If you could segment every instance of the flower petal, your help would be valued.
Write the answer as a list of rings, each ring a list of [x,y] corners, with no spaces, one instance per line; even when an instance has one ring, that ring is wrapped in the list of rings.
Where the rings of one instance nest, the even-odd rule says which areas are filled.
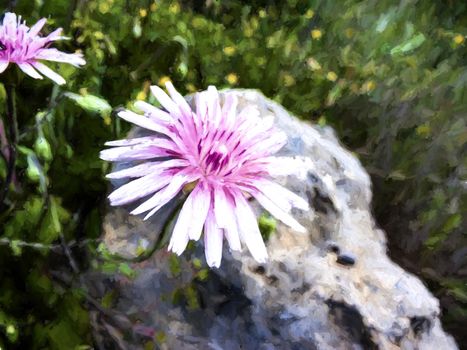
[[[189,239],[198,240],[201,235],[201,232],[207,216],[210,205],[210,191],[201,183],[199,183],[187,198],[180,212],[170,241],[168,249],[179,255],[184,251]]]
[[[236,207],[236,217],[240,236],[247,246],[254,259],[260,263],[266,262],[268,254],[260,232],[258,226],[257,220],[251,208],[240,191],[236,191],[234,195]]]
[[[47,49],[42,49],[37,53],[36,58],[39,59],[58,62],[67,63],[77,67],[86,64],[86,62],[81,54],[75,54],[65,53],[58,50],[54,48],[45,48]]]
[[[191,219],[191,226],[189,230],[189,238],[194,240],[198,240],[201,235],[203,226],[209,209],[211,204],[211,192],[209,188],[202,183],[199,183],[195,188],[191,194],[192,199],[193,203],[192,204],[194,209],[193,212],[193,216]]]
[[[170,153],[164,148],[155,145],[139,144],[137,145],[111,148],[100,152],[100,158],[107,161],[118,161],[141,160],[150,159],[168,156]]]
[[[168,185],[155,194],[132,211],[131,214],[136,215],[146,212],[150,210],[152,211],[143,219],[145,220],[151,216],[177,194],[181,189],[189,180],[188,176],[184,175],[174,175]]]
[[[28,35],[32,37],[32,36],[36,36],[38,34],[45,24],[47,20],[46,18],[42,18],[31,27],[28,32]]]
[[[253,194],[255,198],[269,213],[279,220],[293,229],[298,232],[302,232],[303,234],[307,230],[301,225],[290,215],[284,211],[280,208],[267,197],[262,194],[263,193],[258,192]]]
[[[216,220],[218,227],[223,228],[227,240],[231,249],[236,251],[240,251],[241,247],[235,215],[235,206],[233,202],[229,201],[223,188],[219,187],[214,189],[214,212]]]
[[[0,61],[0,73],[3,73],[7,68],[9,64],[9,61]]]
[[[142,115],[137,114],[128,110],[118,112],[118,116],[125,120],[141,127],[147,129],[158,132],[164,134],[170,134],[167,128],[164,127],[157,123]]]
[[[166,88],[170,95],[172,99],[177,105],[180,110],[187,116],[191,116],[192,111],[190,106],[188,104],[184,97],[175,89],[172,83],[173,82],[168,81],[166,84]]]
[[[158,121],[169,122],[173,122],[173,118],[168,113],[163,111],[156,107],[146,102],[142,101],[135,101],[134,106],[142,111],[148,115],[152,120],[156,119]]]
[[[45,76],[49,78],[53,81],[59,85],[62,85],[66,83],[65,79],[61,76],[50,69],[50,68],[43,64],[39,62],[35,62],[30,64],[35,68],[41,73]]]
[[[173,178],[173,174],[150,174],[137,179],[130,182],[120,187],[111,193],[108,197],[111,205],[114,206],[120,205],[127,204],[136,200],[144,197],[159,190],[171,182]]]
[[[214,267],[218,268],[221,264],[223,241],[223,230],[216,225],[216,221],[213,213],[210,211],[207,216],[205,224],[204,236],[205,250],[205,254],[207,263],[210,267]]]
[[[171,114],[177,117],[181,117],[181,113],[180,110],[177,105],[160,87],[154,85],[150,87],[150,89],[153,94],[164,108]]]
[[[108,146],[129,146],[141,144],[148,144],[148,143],[152,144],[156,144],[157,140],[161,138],[157,136],[146,136],[144,137],[134,138],[130,139],[126,139],[111,141],[106,142],[105,145]]]
[[[31,77],[35,79],[43,79],[43,77],[28,63],[18,63],[18,67],[25,73]]]
[[[309,206],[307,202],[302,198],[294,193],[283,187],[271,181],[264,180],[254,182],[254,187],[260,190],[264,195],[270,199],[280,207],[285,208],[282,210],[289,211],[293,207],[303,210],[308,210]]]
[[[160,173],[165,170],[170,168],[183,166],[187,165],[187,161],[180,159],[173,159],[168,161],[158,162],[147,162],[128,168],[113,172],[106,175],[107,178],[112,179],[118,179],[132,177],[140,177],[145,176],[151,174]]]

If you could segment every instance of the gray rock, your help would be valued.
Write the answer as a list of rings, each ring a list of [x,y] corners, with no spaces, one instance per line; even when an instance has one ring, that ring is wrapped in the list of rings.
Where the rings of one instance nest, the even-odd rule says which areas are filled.
[[[126,315],[137,325],[135,329],[141,337],[131,341],[130,348],[142,348],[146,336],[165,335],[157,346],[164,349],[457,349],[454,339],[443,331],[439,319],[439,304],[419,279],[394,264],[387,256],[384,232],[378,229],[371,214],[371,180],[355,156],[340,145],[331,129],[312,126],[295,118],[278,104],[251,90],[228,90],[224,94],[237,94],[241,105],[256,105],[263,116],[274,115],[276,125],[288,134],[289,142],[278,154],[292,158],[296,174],[277,177],[277,181],[309,201],[313,210],[293,212],[294,216],[307,230],[307,234],[300,234],[279,223],[267,246],[270,258],[267,264],[258,265],[247,251],[230,253],[225,247],[221,268],[210,271],[208,280],[199,280],[199,266],[194,267],[193,259],[198,258],[204,262],[202,242],[197,243],[179,259],[180,266],[174,269],[174,262],[165,248],[156,251],[149,259],[133,264],[138,276],[131,280],[114,275],[112,288],[118,292],[119,297],[114,309]],[[170,219],[181,198],[171,203],[149,221],[129,215],[127,208],[111,209],[104,222],[105,242],[111,252],[130,258],[164,240],[163,230],[170,234],[173,223]]]

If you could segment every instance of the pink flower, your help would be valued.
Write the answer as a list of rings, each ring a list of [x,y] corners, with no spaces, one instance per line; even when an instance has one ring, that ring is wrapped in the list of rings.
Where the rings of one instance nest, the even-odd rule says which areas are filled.
[[[272,155],[286,143],[286,135],[274,129],[272,122],[259,118],[256,108],[248,107],[237,114],[237,98],[228,93],[222,106],[216,87],[211,86],[205,91],[195,95],[196,111],[192,109],[170,82],[166,84],[170,97],[158,86],[152,86],[151,91],[165,109],[164,111],[140,100],[134,105],[146,114],[142,115],[126,110],[119,113],[119,117],[155,133],[150,136],[107,142],[107,146],[116,146],[101,152],[101,158],[108,161],[143,161],[136,166],[108,174],[110,179],[136,178],[117,189],[109,195],[111,205],[123,205],[144,197],[151,196],[130,213],[135,214],[147,213],[145,219],[151,216],[178,194],[185,187],[195,187],[188,196],[178,216],[169,245],[170,250],[180,255],[185,249],[189,240],[198,240],[204,228],[205,255],[209,266],[220,267],[224,236],[232,250],[241,250],[241,241],[246,245],[254,258],[261,263],[266,261],[267,253],[254,213],[246,198],[252,196],[268,211],[279,220],[299,231],[306,230],[287,213],[294,207],[305,210],[309,207],[305,200],[271,181],[271,171],[280,165]]]
[[[39,32],[46,23],[46,19],[44,18],[38,21],[35,25],[30,28],[15,13],[6,13],[4,17],[3,22],[0,26],[0,73],[4,72],[10,63],[15,63],[26,74],[36,79],[43,79],[41,73],[55,82],[60,85],[65,83],[64,78],[39,61],[44,60],[68,63],[77,66],[84,65],[85,61],[80,54],[70,54],[62,52],[54,48],[49,47],[53,41],[67,39],[60,35],[62,30],[61,27],[45,37],[40,37]]]

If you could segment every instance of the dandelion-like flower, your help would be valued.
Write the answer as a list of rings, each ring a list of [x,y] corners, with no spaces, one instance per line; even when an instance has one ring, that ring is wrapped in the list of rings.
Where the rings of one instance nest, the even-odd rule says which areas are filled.
[[[39,61],[43,60],[67,63],[76,66],[84,65],[85,61],[81,54],[71,54],[62,52],[54,48],[49,47],[54,41],[66,39],[66,37],[61,36],[62,28],[57,29],[47,36],[43,37],[38,34],[46,22],[45,18],[41,19],[34,26],[28,27],[19,15],[7,12],[4,16],[3,22],[0,26],[0,73],[4,72],[10,63],[15,63],[25,73],[35,79],[43,79],[42,75],[46,76],[58,84],[65,84],[64,78]]]
[[[145,197],[151,196],[133,210],[132,214],[147,213],[145,219],[151,216],[185,188],[193,188],[183,205],[175,224],[168,249],[180,255],[184,251],[189,240],[200,240],[204,225],[205,256],[209,266],[220,266],[224,236],[232,250],[240,250],[243,241],[257,262],[265,262],[267,253],[255,215],[246,198],[253,196],[268,211],[279,220],[299,231],[305,230],[289,213],[292,207],[308,210],[308,203],[300,197],[272,181],[271,172],[280,165],[274,155],[286,142],[285,134],[275,129],[271,123],[260,118],[257,108],[247,107],[237,113],[237,98],[231,94],[226,94],[222,107],[220,97],[215,87],[211,86],[206,90],[195,95],[196,110],[192,110],[188,103],[175,89],[169,81],[166,85],[170,97],[158,86],[152,86],[151,91],[165,109],[164,111],[140,100],[134,106],[143,111],[143,116],[125,109],[118,114],[120,118],[154,132],[151,136],[107,142],[107,146],[116,146],[101,152],[101,158],[108,161],[145,161],[135,166],[108,174],[110,179],[137,178],[120,187],[109,195],[110,205],[123,205]]]

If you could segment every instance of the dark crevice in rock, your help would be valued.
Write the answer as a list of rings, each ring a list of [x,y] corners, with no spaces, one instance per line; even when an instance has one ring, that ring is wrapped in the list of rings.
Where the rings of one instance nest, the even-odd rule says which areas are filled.
[[[431,328],[431,322],[428,318],[421,316],[414,316],[416,317],[411,317],[410,320],[411,327],[413,331],[416,336],[420,335],[422,333],[428,333],[430,328]]]
[[[331,213],[336,213],[338,212],[334,205],[332,201],[326,194],[322,193],[320,189],[313,187],[312,192],[307,190],[307,195],[310,206],[318,213],[327,214]]]
[[[356,308],[347,304],[329,299],[326,302],[329,308],[331,317],[333,318],[335,323],[343,329],[347,334],[352,342],[359,344],[365,349],[378,349],[378,346],[373,342],[370,330],[365,325],[361,315]]]
[[[356,258],[350,254],[339,254],[336,260],[337,263],[341,265],[350,267],[351,266],[355,265],[356,261]]]

